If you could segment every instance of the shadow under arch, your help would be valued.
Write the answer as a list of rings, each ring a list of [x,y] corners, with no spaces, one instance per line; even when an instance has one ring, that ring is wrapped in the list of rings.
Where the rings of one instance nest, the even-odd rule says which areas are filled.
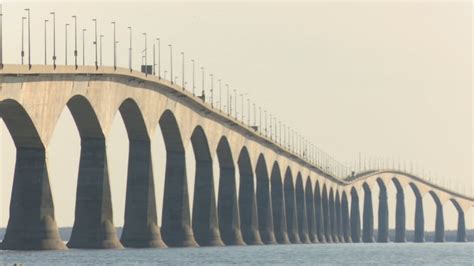
[[[185,152],[179,128],[175,116],[170,110],[166,110],[162,115],[159,121],[159,124],[162,132],[166,150],[166,162],[165,181],[163,203],[162,226],[161,230],[163,239],[168,246],[184,246],[188,247],[197,246],[191,226],[188,193],[185,159]]]
[[[273,220],[275,236],[276,239],[279,244],[289,244],[288,231],[286,215],[286,208],[284,192],[280,167],[277,161],[275,161],[272,167],[271,176],[271,193],[273,216]]]
[[[326,242],[331,243],[333,242],[332,233],[332,227],[331,220],[329,199],[326,184],[324,184],[322,190],[322,194],[321,198],[322,204],[322,214],[324,227],[324,231],[326,240]]]
[[[440,200],[437,194],[433,191],[429,191],[429,193],[432,197],[436,205],[436,210],[435,231],[435,237],[434,242],[445,242],[444,218],[444,214],[442,202]]]
[[[240,179],[239,194],[239,204],[241,223],[241,230],[244,241],[249,245],[259,245],[263,244],[261,240],[258,228],[258,218],[257,213],[256,198],[254,190],[254,178],[253,169],[247,148],[244,146],[239,153],[238,163]]]
[[[329,222],[331,225],[331,229],[330,234],[334,243],[338,243],[339,242],[338,235],[338,226],[336,214],[335,197],[335,195],[332,187],[329,190],[328,202],[329,214]]]
[[[74,222],[70,239],[67,245],[72,248],[122,248],[122,244],[118,240],[113,222],[113,212],[112,207],[105,138],[98,118],[91,104],[87,98],[81,95],[75,95],[68,100],[67,105],[74,120],[81,139],[81,146],[79,168],[76,197],[75,216]]]
[[[395,242],[402,243],[402,242],[406,242],[406,218],[405,201],[405,197],[404,190],[399,180],[395,177],[393,177],[392,180],[397,192],[396,195],[396,199],[395,222]]]
[[[374,242],[374,235],[373,237],[374,230],[373,213],[372,194],[371,190],[368,184],[364,182],[363,184],[364,196],[363,220],[363,227],[362,238],[363,242],[367,243],[371,243]]]
[[[287,224],[288,236],[291,243],[296,244],[301,243],[298,232],[299,232],[298,226],[298,222],[296,206],[295,187],[294,189],[292,173],[290,167],[287,167],[285,174],[284,183],[285,209],[287,217]]]
[[[124,246],[137,248],[144,247],[166,247],[161,237],[160,229],[158,225],[155,197],[154,182],[154,176],[152,167],[151,150],[151,142],[142,113],[138,105],[133,99],[128,98],[121,103],[119,108],[127,133],[129,141],[129,151],[127,181],[124,225],[121,237],[121,241]]]
[[[323,205],[323,201],[321,193],[320,185],[319,180],[315,182],[314,197],[315,210],[316,228],[316,232],[318,237],[318,241],[322,243],[326,243],[325,222],[325,218]]]
[[[239,208],[237,200],[236,182],[235,175],[235,168],[231,150],[227,138],[223,136],[220,140],[217,149],[217,154],[219,162],[220,175],[218,199],[218,214],[219,226],[221,237],[225,245],[245,245],[245,244],[242,238],[240,223],[240,217]]]
[[[306,207],[305,192],[302,177],[300,172],[298,172],[296,180],[295,195],[296,201],[296,205],[298,230],[299,238],[302,243],[311,243],[308,233],[308,219],[306,211]]]
[[[270,193],[270,182],[265,157],[261,153],[257,160],[256,169],[256,173],[257,187],[256,191],[257,203],[257,208],[259,227],[260,234],[262,242],[266,244],[275,244],[277,243],[275,238],[273,220],[273,211]]]
[[[316,225],[315,207],[314,204],[315,203],[312,183],[310,177],[311,176],[308,176],[306,181],[305,188],[305,197],[306,211],[308,228],[308,232],[309,240],[313,243],[317,243],[319,242],[317,234]]]
[[[17,151],[9,213],[10,213],[8,223],[3,241],[0,245],[0,249],[25,250],[67,249],[60,238],[54,214],[54,207],[49,180],[49,176],[46,163],[45,148],[34,124],[26,110],[17,101],[8,99],[0,102],[0,116],[3,120],[14,142]]]
[[[361,241],[361,226],[360,211],[359,196],[357,190],[353,187],[352,187],[350,192],[351,196],[351,209],[350,216],[351,234],[352,242],[356,243],[360,243]]]
[[[456,199],[451,198],[450,201],[454,206],[456,209],[458,213],[458,219],[457,232],[457,236],[456,241],[459,242],[465,242],[467,241],[466,230],[465,219],[465,215],[464,211],[460,205],[456,200]]]
[[[423,202],[421,193],[418,188],[414,183],[410,182],[409,185],[411,188],[415,196],[416,203],[415,208],[415,227],[414,238],[414,242],[419,243],[421,243],[425,241],[424,232],[424,219]]]
[[[384,182],[381,178],[377,178],[376,181],[379,187],[379,194],[378,217],[378,231],[377,242],[381,243],[385,243],[389,242],[389,214],[388,205],[387,188]]]
[[[191,140],[192,145],[195,156],[196,164],[195,183],[194,190],[192,226],[196,240],[200,246],[223,246],[224,244],[221,239],[218,222],[217,211],[214,187],[213,163],[206,134],[201,126],[197,126],[192,133]]]
[[[347,194],[344,190],[341,194],[341,217],[342,235],[344,242],[349,243],[353,242],[352,241],[351,234],[351,228],[349,212],[349,204]]]

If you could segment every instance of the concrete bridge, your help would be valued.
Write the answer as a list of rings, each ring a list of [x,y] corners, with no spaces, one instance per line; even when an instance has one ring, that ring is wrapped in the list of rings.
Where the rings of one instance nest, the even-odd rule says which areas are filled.
[[[38,66],[6,65],[0,71],[0,115],[9,130],[17,150],[8,226],[1,248],[14,250],[31,249],[158,247],[245,245],[301,243],[362,242],[389,242],[387,187],[395,185],[397,191],[396,202],[396,242],[405,242],[405,194],[412,190],[416,198],[415,221],[415,242],[424,242],[424,219],[436,219],[436,241],[444,241],[443,203],[451,201],[458,213],[457,241],[466,241],[465,213],[474,205],[474,199],[435,185],[410,174],[389,169],[368,171],[343,179],[335,176],[310,159],[298,155],[248,126],[211,107],[179,87],[155,76],[120,68],[104,67]],[[66,246],[60,238],[54,214],[55,198],[51,191],[55,184],[50,181],[48,174],[48,159],[45,152],[51,139],[56,122],[65,108],[70,110],[81,138],[80,164],[78,173],[74,223],[71,237]],[[122,116],[129,137],[129,153],[124,227],[120,241],[116,234],[113,219],[105,141],[117,112]],[[166,163],[161,228],[159,227],[152,168],[150,136],[154,135],[157,125],[162,132],[166,150]],[[196,173],[193,177],[186,174],[185,148],[191,143],[196,161]],[[423,196],[429,192],[436,204],[436,217],[423,217]],[[380,194],[378,211],[372,209],[372,189],[377,186]],[[378,235],[374,236],[374,212],[378,217]],[[216,164],[219,168],[218,175],[212,170]]]

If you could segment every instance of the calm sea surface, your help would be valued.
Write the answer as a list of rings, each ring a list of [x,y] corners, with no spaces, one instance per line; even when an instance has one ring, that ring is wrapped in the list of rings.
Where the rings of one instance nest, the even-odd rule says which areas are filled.
[[[331,244],[251,246],[241,247],[207,248],[130,249],[120,250],[79,250],[57,251],[0,251],[0,265],[18,263],[25,265],[45,265],[84,264],[95,265],[99,264],[146,265],[160,264],[171,265],[225,265],[234,264],[257,265],[306,265],[365,264],[384,265],[393,264],[466,265],[474,265],[474,243],[443,243],[439,244],[431,243],[417,244],[411,243],[397,244],[393,243],[385,244],[375,244]]]

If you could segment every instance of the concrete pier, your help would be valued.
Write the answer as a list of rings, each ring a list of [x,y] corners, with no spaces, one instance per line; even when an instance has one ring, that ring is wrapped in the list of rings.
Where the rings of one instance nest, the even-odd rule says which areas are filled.
[[[309,232],[308,227],[308,219],[306,211],[306,206],[305,193],[301,176],[302,175],[298,174],[296,182],[296,188],[295,192],[297,212],[298,228],[298,232],[300,240],[302,243],[307,244],[311,243],[308,232]]]
[[[364,187],[364,199],[363,220],[363,231],[362,238],[363,242],[367,243],[371,243],[375,241],[374,238],[373,234],[374,230],[373,217],[373,213],[372,194],[370,189],[367,184],[364,184],[363,189]]]
[[[339,241],[337,233],[338,229],[338,224],[336,218],[335,201],[334,197],[334,193],[332,189],[331,188],[329,195],[329,214],[331,229],[330,233],[332,240],[333,243],[338,243]]]
[[[378,231],[377,242],[381,243],[385,243],[389,242],[389,214],[388,209],[387,190],[385,186],[381,181],[379,184],[380,189],[379,196],[378,222]]]
[[[396,197],[396,208],[395,217],[396,221],[395,228],[395,242],[401,243],[402,242],[406,242],[406,215],[404,197],[404,193],[401,187],[400,188],[397,192]]]
[[[445,242],[444,220],[443,207],[443,206],[440,200],[437,195],[431,192],[430,193],[435,201],[436,206],[436,210],[435,231],[435,237],[434,242]]]
[[[310,179],[308,178],[306,183],[305,190],[306,211],[308,224],[308,234],[311,242],[314,243],[319,243],[316,227],[316,222],[315,209],[314,202],[315,204],[314,197],[313,188]]]
[[[328,196],[326,186],[323,186],[322,195],[322,204],[324,227],[324,232],[327,244],[328,243],[332,243],[332,231],[331,216]]]
[[[257,182],[257,207],[259,227],[260,235],[261,239],[264,244],[277,244],[274,232],[273,215],[273,208],[271,200],[269,176],[263,156],[260,156],[257,162],[256,170]]]
[[[301,243],[299,235],[297,212],[296,203],[295,191],[292,178],[292,175],[288,169],[285,175],[284,187],[285,205],[285,209],[287,217],[287,221],[288,235],[290,242],[294,244],[298,244]]]
[[[350,243],[352,242],[351,231],[351,225],[349,213],[348,201],[347,196],[345,192],[343,192],[341,202],[341,208],[342,214],[341,212],[342,224],[342,232],[345,244],[346,243]]]
[[[416,188],[412,186],[415,196],[416,200],[415,211],[415,227],[414,238],[414,242],[419,243],[421,243],[425,241],[424,232],[424,219],[423,206],[423,202],[422,197],[417,188]]]
[[[340,243],[344,243],[344,241],[345,241],[343,236],[342,213],[340,197],[339,192],[336,192],[335,204],[335,208],[337,225],[337,233],[338,239]]]
[[[351,234],[352,242],[356,243],[360,243],[361,241],[361,230],[360,215],[359,198],[356,190],[352,189],[351,192],[351,212],[350,216],[351,224]]]
[[[456,241],[459,242],[465,242],[467,241],[466,232],[465,217],[464,212],[461,208],[461,210],[458,210],[458,224],[457,233],[457,237]]]
[[[279,168],[278,164],[274,164],[272,169],[271,180],[271,193],[272,201],[273,219],[275,238],[279,244],[289,244],[290,242],[288,235],[287,227],[286,210],[286,206],[283,186],[281,176],[281,172]]]
[[[325,223],[323,207],[322,199],[319,184],[318,182],[315,187],[315,194],[314,198],[315,204],[316,228],[318,239],[320,243],[325,243],[326,241],[324,223]]]

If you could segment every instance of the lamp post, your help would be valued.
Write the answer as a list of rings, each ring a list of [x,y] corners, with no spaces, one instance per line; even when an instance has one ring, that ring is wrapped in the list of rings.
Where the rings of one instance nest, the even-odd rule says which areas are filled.
[[[214,100],[214,96],[213,83],[213,74],[210,74],[211,80],[211,90],[210,88],[211,95],[210,100],[211,104],[211,107],[213,107]]]
[[[229,89],[229,85],[227,84],[225,84],[226,88],[226,98],[227,104],[226,102],[227,108],[227,113],[230,117],[231,112],[230,105],[231,102],[229,96],[230,98]]]
[[[44,20],[44,64],[47,65],[47,22],[50,20]],[[23,62],[22,63],[23,65]]]
[[[31,38],[30,25],[30,9],[28,8],[24,10],[28,12],[28,17],[27,15],[28,21],[28,61],[29,69],[31,69]]]
[[[2,21],[3,17],[2,8],[0,5],[0,69],[3,69],[3,28]]]
[[[129,30],[129,69],[131,73],[132,71],[132,27],[129,26],[128,28]]]
[[[182,87],[184,91],[185,89],[185,62],[184,64],[185,60],[184,52],[181,52],[182,58]]]
[[[160,42],[160,38],[155,39],[157,40],[158,44],[158,76],[160,80],[161,78],[161,69],[160,71],[161,65],[161,58],[160,45],[161,47]]]
[[[204,75],[205,75],[204,71],[204,67],[201,67],[202,73],[202,98],[203,102],[205,102],[205,90],[204,86],[205,82]]]
[[[69,25],[67,22],[65,25],[65,63],[66,67],[68,63],[67,62],[67,42],[68,38],[67,37],[67,33],[68,31],[67,30]]]
[[[113,62],[114,66],[114,70],[118,69],[117,68],[117,49],[116,32],[116,22],[114,21],[110,23],[113,25],[113,58],[114,58]]]
[[[237,119],[238,112],[237,111],[237,94],[236,89],[233,89],[234,93],[234,99],[235,103],[234,107],[235,111],[234,110],[235,114],[235,119]]]
[[[173,67],[172,52],[172,46],[173,45],[169,44],[168,45],[170,49],[170,77],[174,77],[173,76]],[[172,85],[173,83],[173,82],[172,78],[170,78]]]
[[[222,102],[221,104],[222,100],[221,93],[222,88],[221,85],[222,85],[221,83],[221,79],[217,80],[219,81],[219,110],[222,111]]]
[[[98,67],[98,55],[97,38],[97,19],[92,19],[93,22],[94,20],[95,28],[95,40],[93,44],[95,45],[95,66],[97,71]]]
[[[103,44],[103,39],[104,35],[100,35],[100,66],[104,65],[103,64],[102,58],[102,54],[103,48],[102,50]]]
[[[55,70],[56,67],[56,47],[55,43],[56,45],[55,30],[55,12],[50,12],[50,13],[53,17],[53,66]]]
[[[195,95],[195,60],[193,59],[191,60],[192,64],[192,91],[194,97]]]
[[[153,60],[153,68],[152,66],[153,71],[152,71],[153,73],[151,74],[156,75],[156,62],[155,60],[156,56],[155,49],[156,51],[156,46],[153,42],[153,52],[152,56]]]
[[[75,15],[71,17],[75,18],[74,19],[75,35],[75,46],[74,50],[75,64],[75,65],[76,70],[78,66],[77,59],[78,54],[77,49],[77,16]]]
[[[251,117],[250,112],[250,100],[251,99],[247,98],[247,108],[248,106],[247,111],[248,111],[247,114],[247,123],[249,127],[250,125],[250,115]]]
[[[22,25],[21,36],[22,34],[21,41],[21,63],[23,66],[24,62],[24,22],[26,18],[27,17],[22,17]],[[45,30],[46,32],[46,29]]]
[[[82,35],[83,39],[83,54],[82,52],[83,58],[83,66],[85,66],[85,31],[86,33],[87,29],[82,29],[83,37]]]
[[[147,60],[147,33],[143,33],[144,37],[144,43],[145,41],[144,45],[145,43],[144,47],[145,46],[144,53],[144,57],[145,63],[144,61],[145,69],[145,75],[148,75],[148,71],[147,67],[148,69]],[[172,73],[171,75],[171,80],[172,78]]]

